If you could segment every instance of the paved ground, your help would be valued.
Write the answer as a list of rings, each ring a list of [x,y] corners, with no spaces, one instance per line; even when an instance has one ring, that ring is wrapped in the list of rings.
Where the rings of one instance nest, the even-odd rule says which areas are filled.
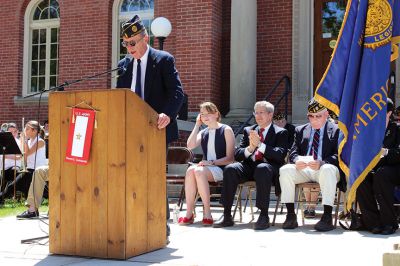
[[[382,265],[382,254],[393,249],[393,244],[400,243],[400,232],[389,237],[372,235],[365,232],[353,232],[345,231],[339,228],[328,233],[318,233],[313,230],[313,224],[317,223],[317,219],[306,220],[306,225],[289,232],[281,230],[281,224],[284,219],[284,215],[279,215],[276,226],[260,232],[255,232],[248,222],[250,218],[248,209],[242,224],[238,222],[234,227],[227,229],[206,228],[201,226],[202,213],[199,206],[196,223],[190,226],[179,226],[171,223],[172,233],[169,246],[163,249],[132,258],[126,261],[104,260],[89,258],[53,255],[49,254],[47,239],[34,244],[20,244],[21,240],[44,235],[48,228],[46,224],[37,220],[17,220],[13,217],[0,219],[0,265],[134,265],[151,265],[155,264],[178,265],[279,265],[336,265]],[[215,208],[214,213],[214,219],[218,218],[222,210]]]

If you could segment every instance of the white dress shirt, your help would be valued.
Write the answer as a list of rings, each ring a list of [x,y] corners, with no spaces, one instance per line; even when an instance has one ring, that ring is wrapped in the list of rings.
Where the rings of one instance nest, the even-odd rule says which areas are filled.
[[[149,47],[147,44],[147,49],[143,56],[140,58],[141,62],[140,61],[141,71],[141,94],[143,100],[144,98],[144,90],[146,70],[148,58],[149,51]],[[137,59],[134,59],[132,77],[131,89],[134,93],[135,91],[136,80],[137,68]]]

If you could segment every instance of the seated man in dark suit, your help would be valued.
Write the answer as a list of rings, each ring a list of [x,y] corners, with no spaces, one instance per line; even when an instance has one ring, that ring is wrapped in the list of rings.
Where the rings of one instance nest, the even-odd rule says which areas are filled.
[[[226,166],[224,170],[223,179],[223,185],[221,198],[224,208],[224,214],[218,221],[214,223],[214,227],[228,227],[234,224],[231,213],[234,197],[238,184],[247,181],[255,180],[257,192],[256,205],[261,211],[260,215],[254,226],[254,230],[262,230],[269,227],[269,220],[268,213],[270,192],[272,182],[278,189],[279,183],[277,185],[279,168],[284,162],[288,147],[288,136],[286,130],[273,124],[272,119],[274,110],[274,106],[270,103],[265,101],[260,101],[255,104],[254,109],[254,114],[257,124],[246,128],[244,130],[240,145],[235,151],[235,159],[237,162]]]
[[[365,227],[371,232],[375,234],[380,234],[387,235],[392,234],[397,230],[398,226],[396,211],[394,206],[395,200],[394,191],[395,193],[395,186],[400,186],[400,126],[390,120],[394,107],[392,100],[388,99],[387,103],[386,132],[383,143],[381,159],[372,171],[367,175],[365,179],[360,185],[357,190],[356,197],[362,213],[362,221]]]
[[[296,127],[294,143],[289,153],[289,161],[290,163],[280,168],[280,182],[282,191],[281,198],[282,203],[286,203],[288,213],[282,229],[293,229],[298,227],[297,218],[294,209],[295,185],[301,183],[313,181],[319,183],[321,189],[324,212],[321,219],[315,226],[316,231],[329,231],[334,229],[332,221],[332,207],[334,203],[336,187],[340,177],[338,166],[338,142],[339,130],[336,124],[328,121],[328,112],[326,108],[314,100],[310,100],[308,108],[308,115],[309,123]]]

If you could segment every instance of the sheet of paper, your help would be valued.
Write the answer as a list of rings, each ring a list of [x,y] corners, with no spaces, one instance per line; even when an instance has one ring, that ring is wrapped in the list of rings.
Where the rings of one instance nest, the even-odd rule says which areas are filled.
[[[301,161],[306,163],[310,162],[314,160],[313,157],[314,156],[298,156],[298,161]]]

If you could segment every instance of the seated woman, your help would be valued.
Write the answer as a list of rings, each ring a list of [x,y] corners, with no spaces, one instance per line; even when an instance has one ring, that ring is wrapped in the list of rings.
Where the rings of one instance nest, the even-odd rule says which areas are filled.
[[[234,161],[234,149],[235,139],[233,131],[230,127],[224,124],[220,123],[221,117],[220,113],[215,105],[210,102],[206,102],[200,105],[200,113],[197,117],[195,126],[187,141],[187,148],[192,149],[201,146],[205,160],[203,160],[196,165],[189,167],[186,173],[185,182],[185,190],[187,207],[186,216],[179,218],[178,224],[183,225],[192,224],[194,220],[195,197],[198,190],[204,206],[204,210],[202,223],[205,227],[213,224],[210,207],[210,196],[209,181],[222,181],[223,177],[223,168]],[[207,126],[204,130],[199,130],[203,122]]]
[[[18,179],[22,177],[22,181],[18,183],[17,188],[19,190],[26,196],[28,196],[28,191],[31,183],[34,170],[38,167],[42,166],[47,165],[47,162],[45,148],[45,143],[43,139],[43,131],[41,125],[36,121],[33,120],[26,123],[25,128],[23,133],[20,137],[21,145],[24,145],[24,155],[28,172],[22,175]]]

